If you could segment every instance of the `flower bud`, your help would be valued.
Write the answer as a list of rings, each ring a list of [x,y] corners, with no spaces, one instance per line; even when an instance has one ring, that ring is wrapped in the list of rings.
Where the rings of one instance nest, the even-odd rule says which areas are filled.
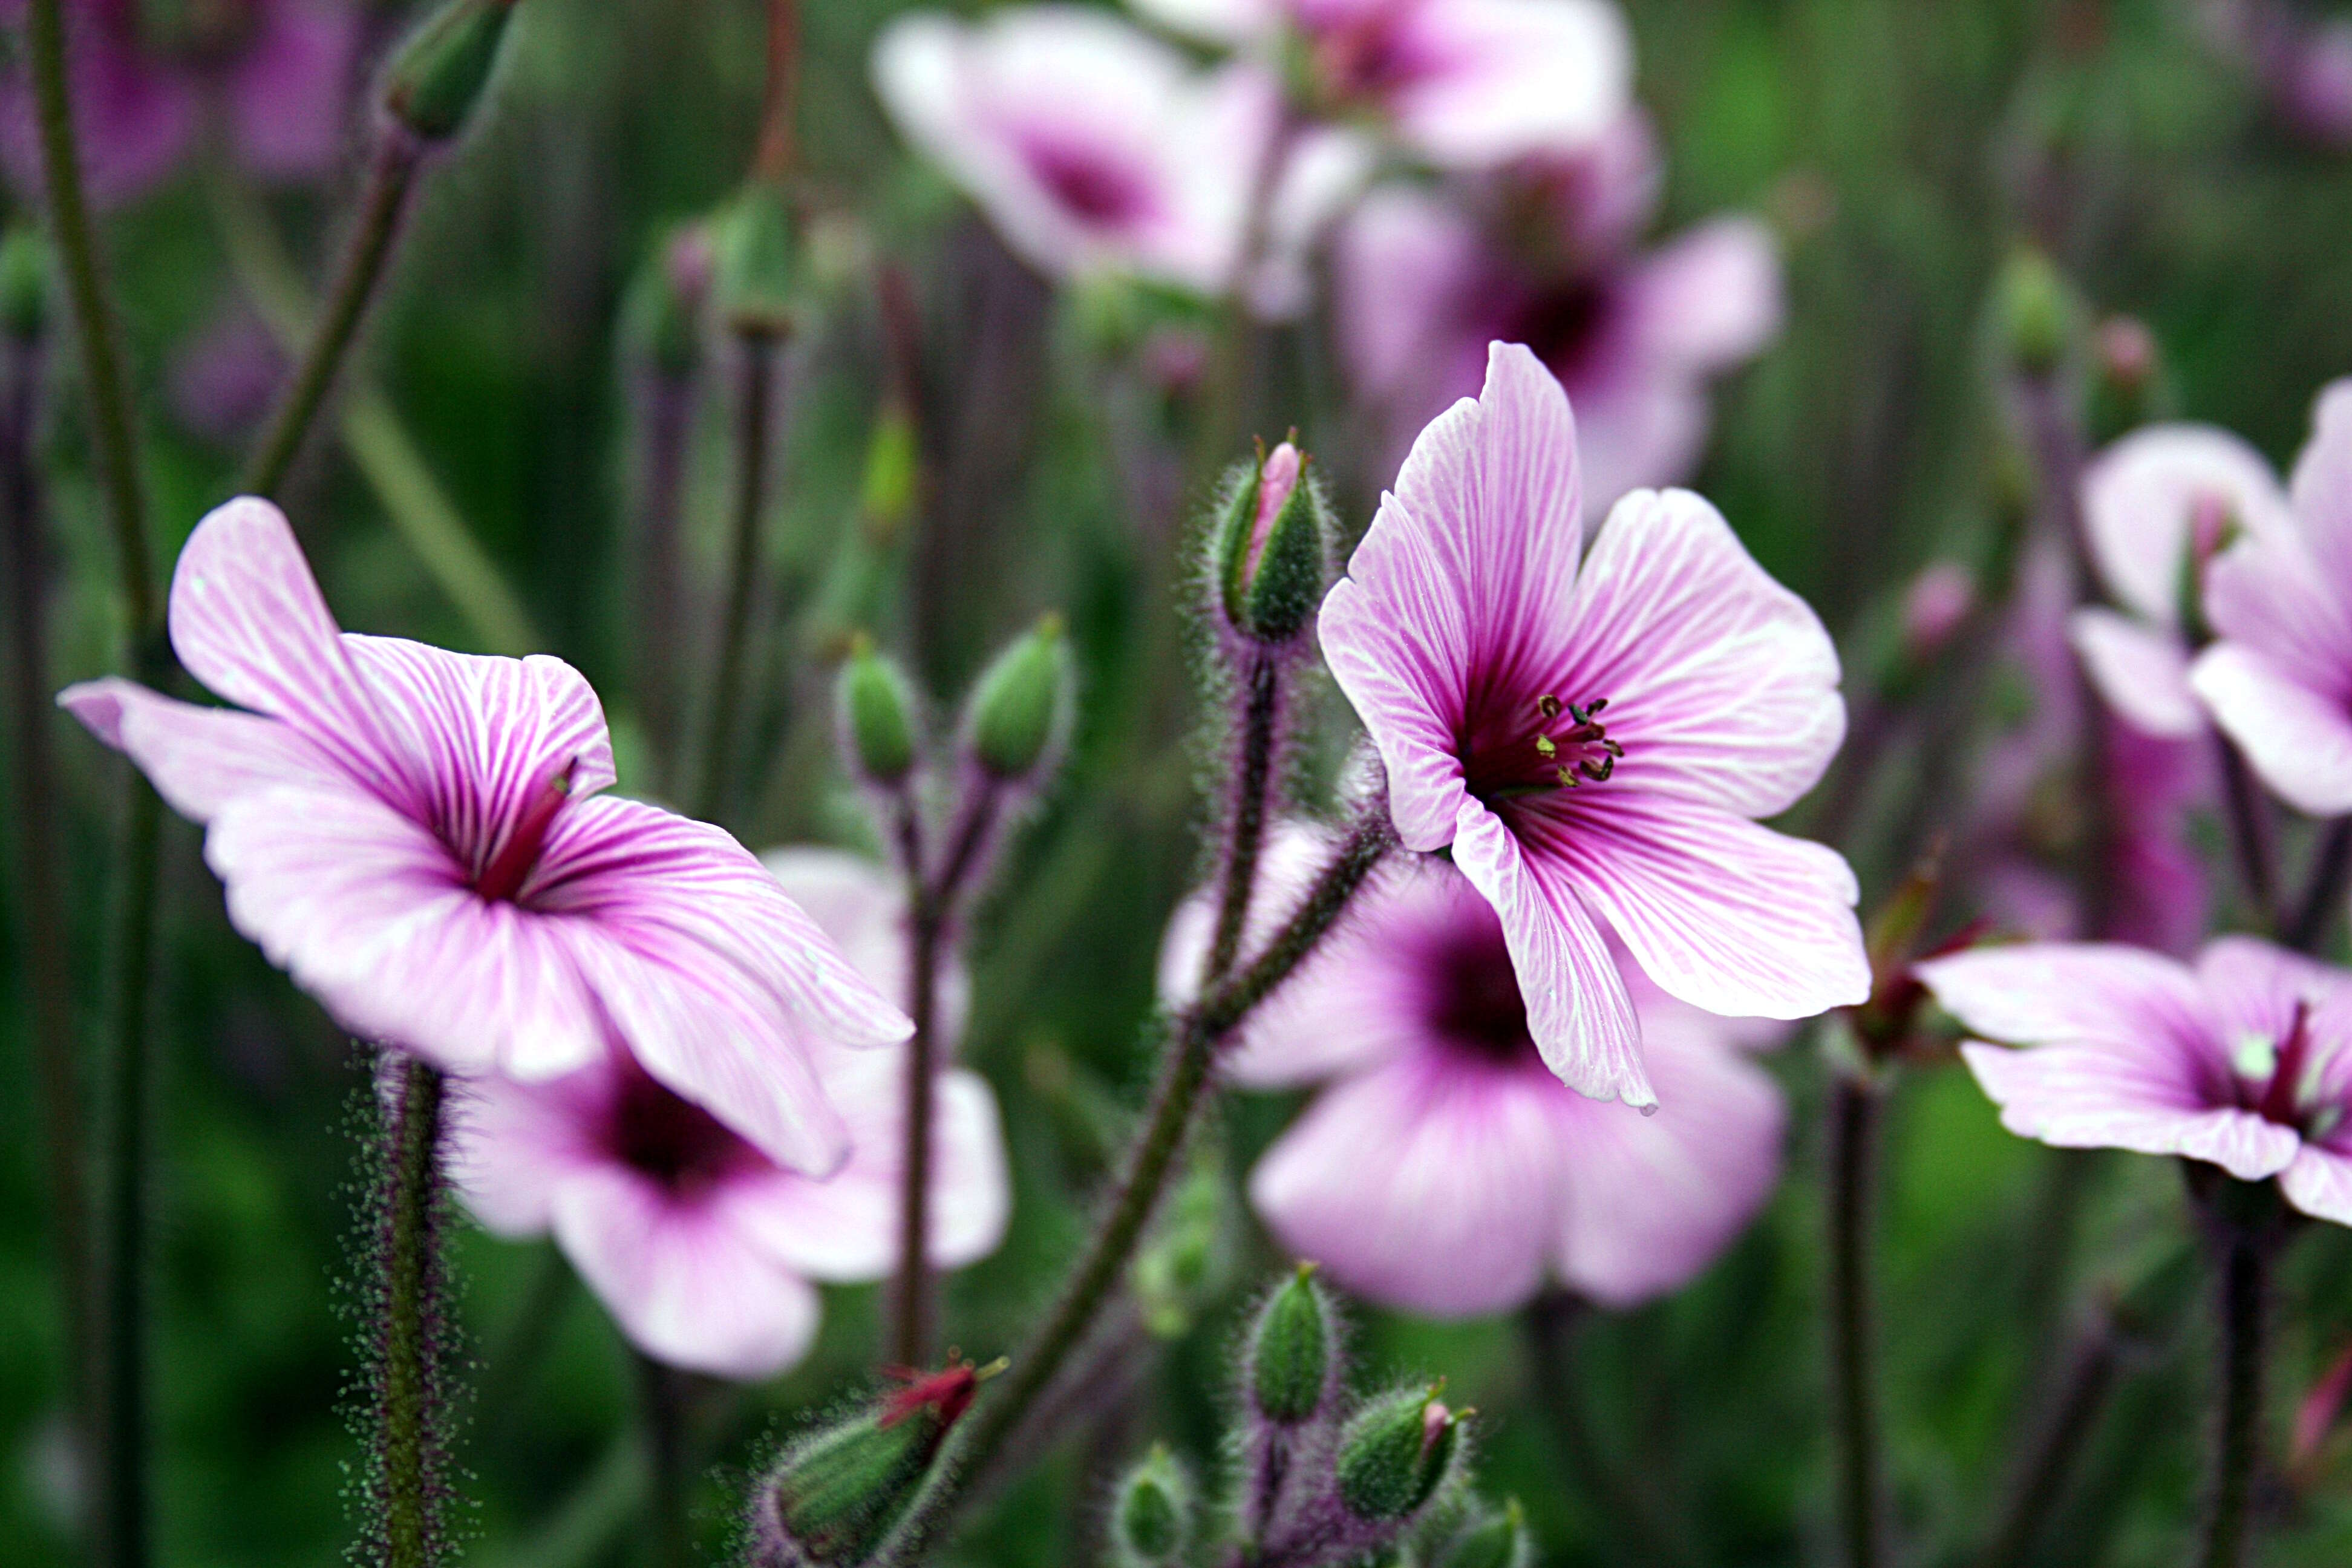
[[[917,758],[913,697],[904,674],[876,648],[869,636],[855,633],[838,680],[837,698],[844,750],[856,773],[867,783],[887,787],[901,784],[912,773]]]
[[[665,376],[680,379],[691,374],[700,359],[702,311],[710,291],[714,264],[712,240],[707,225],[691,224],[674,232],[639,272],[632,287],[623,319],[624,338],[635,363],[648,363]]]
[[[2074,333],[2075,312],[2074,296],[2066,279],[2047,256],[2035,249],[2022,247],[2012,253],[1995,282],[1995,306],[2002,346],[2011,363],[2024,374],[2039,377],[2054,374],[2065,360]]]
[[[382,102],[394,120],[427,144],[450,141],[463,131],[496,68],[517,0],[451,0],[414,32],[394,56],[383,81]]]
[[[1940,653],[1977,604],[1974,574],[1958,563],[1946,559],[1927,565],[1912,580],[1902,601],[1902,638],[1905,656],[1913,662],[1925,662]]]
[[[1424,1390],[1398,1389],[1371,1400],[1350,1419],[1342,1432],[1335,1466],[1339,1496],[1347,1511],[1360,1520],[1380,1522],[1405,1521],[1427,1503],[1445,1479],[1458,1447],[1459,1425],[1468,1413],[1453,1413],[1437,1398],[1442,1384]]]
[[[716,219],[717,287],[721,315],[730,331],[741,335],[781,336],[792,330],[799,282],[795,226],[784,192],[770,182],[756,181],[747,185]]]
[[[1286,1426],[1302,1426],[1324,1410],[1337,1391],[1339,1365],[1337,1327],[1328,1296],[1313,1277],[1315,1265],[1302,1262],[1296,1273],[1267,1298],[1250,1332],[1246,1357],[1248,1398],[1255,1414],[1269,1423]]]
[[[1533,1540],[1517,1500],[1513,1498],[1503,1508],[1472,1520],[1453,1536],[1434,1557],[1434,1568],[1532,1568],[1536,1556]]]
[[[1312,619],[1328,581],[1328,541],[1332,532],[1319,488],[1307,472],[1308,458],[1287,439],[1255,462],[1237,468],[1223,509],[1219,533],[1219,581],[1225,619],[1242,636],[1265,644],[1283,644],[1297,637]]]
[[[1021,781],[1042,772],[1066,731],[1074,677],[1067,640],[1060,616],[1049,613],[1029,632],[1004,648],[980,676],[967,702],[967,731],[970,753],[981,768],[1001,782]]]
[[[860,491],[860,513],[868,537],[878,545],[896,543],[913,518],[921,494],[922,464],[915,416],[903,399],[887,396],[877,410],[867,446]]]
[[[1125,1568],[1161,1568],[1182,1562],[1191,1536],[1192,1489],[1188,1478],[1164,1445],[1155,1445],[1149,1456],[1129,1471],[1117,1489],[1110,1520],[1114,1561]]]
[[[976,1370],[967,1362],[929,1375],[906,1374],[907,1384],[847,1417],[818,1430],[792,1446],[753,1486],[747,1534],[748,1560],[756,1568],[804,1568],[805,1564],[857,1563],[878,1544],[923,1479],[949,1431],[968,1407],[979,1383],[1002,1366]]]
[[[0,332],[14,340],[29,342],[41,337],[48,321],[52,265],[48,243],[37,226],[27,222],[12,225],[0,238]]]

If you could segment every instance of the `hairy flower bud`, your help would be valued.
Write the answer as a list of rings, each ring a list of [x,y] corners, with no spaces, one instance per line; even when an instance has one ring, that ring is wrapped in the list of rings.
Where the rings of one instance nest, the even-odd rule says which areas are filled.
[[[381,101],[391,117],[421,141],[430,143],[451,141],[466,128],[497,67],[517,0],[451,0],[410,36],[393,58],[383,79]]]
[[[730,331],[740,335],[774,337],[788,333],[793,326],[800,274],[795,226],[785,193],[770,182],[755,181],[746,186],[715,220],[718,294],[721,316]]]
[[[1459,1426],[1469,1412],[1453,1413],[1437,1398],[1442,1384],[1422,1390],[1401,1388],[1370,1401],[1349,1422],[1341,1435],[1335,1466],[1339,1498],[1349,1513],[1364,1521],[1403,1521],[1425,1506],[1446,1478],[1458,1447]]]
[[[917,758],[913,697],[907,679],[895,664],[877,650],[869,636],[855,633],[836,686],[844,752],[855,773],[866,782],[884,786],[898,786],[912,773]]]
[[[36,225],[21,222],[12,225],[0,238],[0,331],[15,341],[29,342],[42,337],[48,321],[52,258],[47,239]]]
[[[1287,439],[1255,461],[1236,468],[1222,513],[1218,535],[1218,581],[1224,618],[1241,636],[1261,643],[1280,644],[1294,640],[1308,625],[1328,584],[1328,540],[1334,531],[1318,483],[1307,471],[1310,459]]]
[[[1044,771],[1066,731],[1074,679],[1070,650],[1060,616],[1049,613],[1041,617],[1034,628],[1003,649],[977,679],[968,700],[966,729],[970,755],[987,773],[1003,782],[1024,781]]]
[[[753,1568],[791,1568],[862,1562],[887,1531],[923,1479],[949,1431],[968,1407],[979,1383],[1002,1366],[976,1369],[967,1363],[929,1375],[901,1373],[905,1385],[793,1444],[752,1487],[747,1533],[747,1559]]]
[[[1191,1536],[1192,1500],[1190,1479],[1164,1445],[1155,1445],[1150,1453],[1126,1474],[1116,1490],[1110,1521],[1114,1561],[1125,1568],[1161,1568],[1182,1562]]]
[[[1313,1277],[1315,1265],[1303,1262],[1295,1274],[1268,1297],[1249,1333],[1246,1389],[1254,1412],[1264,1420],[1283,1426],[1302,1426],[1321,1413],[1337,1393],[1339,1361],[1337,1331],[1328,1295]]]
[[[1536,1561],[1535,1546],[1518,1501],[1513,1498],[1501,1510],[1490,1511],[1467,1522],[1451,1537],[1433,1557],[1434,1568],[1531,1568]]]

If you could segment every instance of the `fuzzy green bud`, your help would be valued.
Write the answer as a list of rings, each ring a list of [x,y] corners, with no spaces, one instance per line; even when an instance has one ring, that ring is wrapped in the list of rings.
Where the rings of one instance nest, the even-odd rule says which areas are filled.
[[[1337,1334],[1328,1296],[1313,1278],[1315,1265],[1302,1262],[1295,1274],[1267,1298],[1251,1331],[1248,1352],[1249,1395],[1258,1415],[1277,1426],[1297,1426],[1309,1422],[1321,1411],[1336,1386]]]
[[[462,133],[497,68],[518,0],[451,0],[410,36],[395,55],[383,79],[382,104],[394,120],[424,142],[444,142]]]
[[[756,1568],[798,1568],[803,1564],[855,1563],[868,1556],[897,1520],[929,1470],[947,1434],[969,1405],[978,1383],[999,1368],[976,1370],[967,1363],[918,1379],[793,1444],[757,1484],[753,1490],[747,1535],[747,1561]]]
[[[1536,1560],[1534,1543],[1518,1500],[1512,1499],[1503,1508],[1473,1520],[1454,1534],[1435,1557],[1435,1568],[1531,1568]]]
[[[856,772],[867,782],[887,786],[902,784],[912,772],[917,759],[913,694],[903,673],[877,649],[866,633],[855,634],[838,680],[837,696],[844,748]]]
[[[744,188],[716,219],[719,301],[722,317],[730,330],[741,335],[781,336],[792,331],[800,285],[796,227],[785,193],[771,182],[754,181]]]
[[[1048,613],[1030,631],[1003,650],[977,679],[969,700],[967,728],[971,755],[985,772],[1002,781],[1024,780],[1041,770],[1066,730],[1074,676],[1068,641],[1059,615]]]
[[[1309,458],[1287,439],[1237,471],[1220,521],[1218,577],[1223,608],[1228,623],[1243,636],[1265,644],[1286,643],[1298,636],[1310,623],[1327,584],[1330,524],[1319,487],[1307,472]]]
[[[2003,349],[2015,367],[2030,376],[2046,376],[2057,371],[2064,362],[2074,336],[2076,310],[2072,289],[2053,262],[2041,251],[2024,247],[2012,253],[1996,280],[1996,308]]]
[[[0,331],[19,342],[32,342],[44,334],[49,319],[52,259],[49,245],[38,227],[26,222],[12,225],[0,238]]]
[[[1459,1427],[1467,1412],[1456,1415],[1437,1398],[1442,1384],[1424,1390],[1398,1389],[1371,1400],[1350,1419],[1342,1433],[1335,1464],[1339,1498],[1348,1511],[1360,1519],[1376,1521],[1405,1521],[1429,1501],[1445,1478],[1458,1447]]]
[[[1192,1488],[1184,1471],[1163,1445],[1156,1445],[1148,1456],[1127,1473],[1117,1489],[1111,1515],[1114,1560],[1123,1568],[1161,1568],[1182,1562],[1191,1535]]]

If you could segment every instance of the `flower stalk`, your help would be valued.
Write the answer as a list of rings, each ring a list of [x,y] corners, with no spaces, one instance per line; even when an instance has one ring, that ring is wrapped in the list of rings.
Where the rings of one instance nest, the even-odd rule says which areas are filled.
[[[1565,1449],[1565,1457],[1580,1482],[1599,1493],[1598,1499],[1623,1525],[1642,1562],[1682,1568],[1693,1562],[1689,1545],[1662,1514],[1654,1499],[1606,1454],[1585,1412],[1573,1365],[1578,1331],[1589,1310],[1581,1300],[1563,1290],[1552,1289],[1538,1297],[1523,1312],[1527,1342],[1543,1411]]]
[[[2267,1318],[2271,1243],[2254,1226],[2225,1220],[2220,1240],[2219,1297],[2221,1361],[2215,1450],[2206,1529],[2199,1557],[2201,1568],[2238,1568],[2245,1560],[2252,1522],[2252,1485],[2260,1453],[2260,1427],[2267,1353]]]
[[[1883,1560],[1881,1459],[1876,1400],[1869,1234],[1874,1214],[1873,1191],[1883,1089],[1859,1073],[1841,1073],[1832,1093],[1829,1142],[1830,1346],[1838,1476],[1839,1531],[1848,1568],[1877,1568]]]
[[[737,353],[736,485],[730,526],[726,596],[713,671],[699,787],[693,798],[695,814],[709,819],[720,815],[729,802],[758,569],[761,520],[765,509],[772,449],[775,394],[783,338],[780,332],[745,328],[733,333]]]
[[[2316,952],[2326,936],[2346,898],[2347,880],[2352,880],[2352,817],[2343,817],[2328,826],[2316,851],[2307,882],[2292,912],[2284,922],[2281,934],[2284,944],[2300,952]]]
[[[446,1200],[441,1158],[446,1092],[445,1075],[420,1058],[404,1058],[397,1065],[397,1100],[388,1119],[380,1232],[381,1276],[376,1288],[377,1352],[373,1530],[384,1568],[429,1568],[442,1561],[446,1548],[446,1454],[443,1231]]]
[[[1238,957],[1255,888],[1274,774],[1282,697],[1283,670],[1277,655],[1253,648],[1243,675],[1240,746],[1233,794],[1216,923],[1202,975],[1203,987],[1213,985],[1228,973]]]

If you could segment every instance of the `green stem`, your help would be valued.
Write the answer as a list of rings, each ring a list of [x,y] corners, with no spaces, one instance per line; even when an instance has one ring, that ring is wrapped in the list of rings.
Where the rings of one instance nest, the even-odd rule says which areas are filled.
[[[242,482],[246,493],[270,497],[279,489],[333,384],[370,304],[384,278],[407,201],[424,158],[423,142],[398,127],[387,125],[381,131],[361,199],[359,213],[338,274],[311,341],[268,422]]]
[[[376,1522],[383,1568],[430,1568],[441,1560],[446,1542],[442,1508],[446,1497],[443,1298],[445,1284],[441,1250],[444,1195],[441,1162],[446,1083],[441,1071],[413,1057],[401,1062],[398,1105],[391,1119],[387,1154],[377,1399]]]
[[[1216,1047],[1290,974],[1329,931],[1360,886],[1396,843],[1383,799],[1368,807],[1320,873],[1300,908],[1251,965],[1176,1018],[1147,1117],[1119,1184],[1097,1230],[1066,1279],[1054,1308],[1012,1363],[952,1433],[903,1521],[871,1559],[875,1568],[893,1568],[918,1561],[928,1541],[945,1525],[975,1475],[983,1472],[1085,1338],[1130,1260],[1185,1142],[1206,1089]]]
[[[1234,796],[1230,804],[1224,871],[1216,923],[1202,975],[1202,986],[1213,985],[1229,973],[1239,955],[1254,891],[1265,831],[1281,701],[1281,668],[1276,658],[1261,651],[1253,658],[1244,674],[1239,761]]]
[[[685,1568],[688,1561],[688,1474],[683,1385],[678,1372],[641,1352],[636,1356],[640,1375],[650,1484],[646,1521],[647,1559],[650,1568]]]
[[[703,752],[701,785],[694,799],[696,814],[714,819],[729,801],[738,715],[748,651],[772,440],[772,407],[781,340],[770,331],[747,331],[737,333],[740,360],[737,445],[737,484],[729,562],[727,596],[709,699],[709,717]]]
[[[100,1480],[107,1559],[120,1568],[136,1568],[149,1558],[146,1281],[151,1046],[148,1030],[163,806],[153,791],[133,777],[126,807],[123,867],[113,942],[117,1012],[104,1093],[108,1132],[103,1151],[103,1234],[100,1281],[100,1428],[103,1435]]]
[[[2222,1358],[2220,1408],[2210,1505],[2205,1539],[2198,1560],[2202,1568],[2238,1568],[2243,1561],[2250,1529],[2252,1483],[2260,1448],[2260,1422],[2266,1357],[2266,1317],[2269,1263],[2266,1241],[2245,1227],[2232,1227],[2223,1241],[2219,1284]]]
[[[1873,1211],[1871,1190],[1882,1098],[1879,1087],[1853,1075],[1841,1075],[1835,1086],[1831,1111],[1829,1236],[1831,1278],[1830,1331],[1838,1468],[1840,1528],[1848,1568],[1875,1568],[1882,1562],[1880,1455],[1875,1397],[1869,1235]]]

